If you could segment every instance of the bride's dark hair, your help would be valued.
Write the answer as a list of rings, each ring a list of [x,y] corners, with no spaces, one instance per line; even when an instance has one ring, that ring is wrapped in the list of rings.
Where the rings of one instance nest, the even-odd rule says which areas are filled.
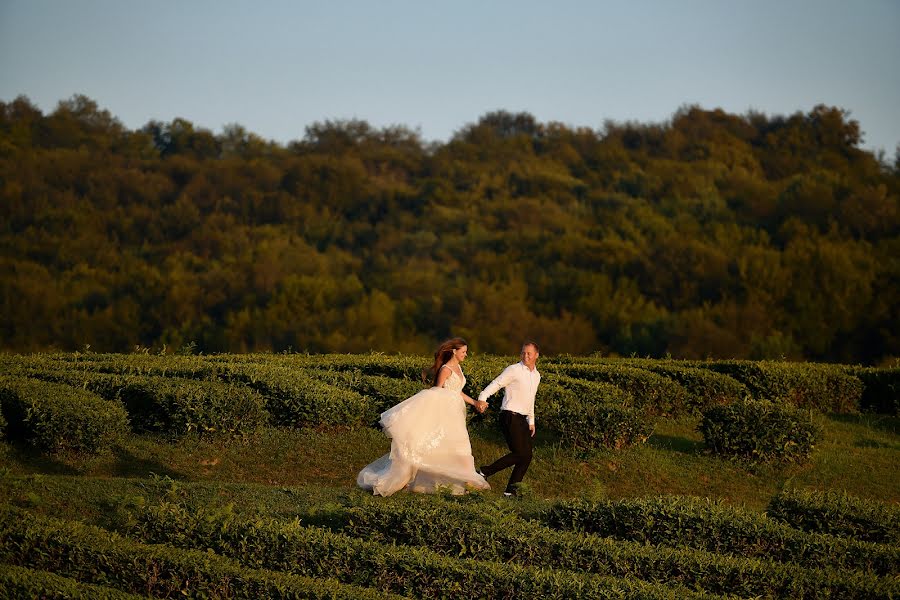
[[[437,376],[442,366],[447,363],[452,356],[454,350],[458,349],[464,346],[468,346],[466,340],[460,337],[454,337],[443,342],[434,353],[434,362],[432,367],[423,371],[422,375],[423,381],[430,381],[432,386],[437,385]]]

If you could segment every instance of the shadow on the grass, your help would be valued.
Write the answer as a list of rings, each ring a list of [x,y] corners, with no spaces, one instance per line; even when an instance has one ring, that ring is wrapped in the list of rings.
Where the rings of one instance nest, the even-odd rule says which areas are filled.
[[[16,441],[9,441],[6,459],[26,471],[50,475],[76,475],[80,472],[75,468],[58,459],[22,442]]]
[[[684,437],[659,434],[652,434],[645,443],[649,446],[658,449],[672,451],[687,454],[698,454],[703,450],[704,446],[703,441],[691,440]]]
[[[116,461],[112,468],[112,474],[117,477],[134,477],[143,478],[148,477],[152,474],[159,476],[167,476],[173,479],[184,479],[187,477],[182,473],[168,467],[160,462],[140,457],[123,448],[117,448],[114,452]]]

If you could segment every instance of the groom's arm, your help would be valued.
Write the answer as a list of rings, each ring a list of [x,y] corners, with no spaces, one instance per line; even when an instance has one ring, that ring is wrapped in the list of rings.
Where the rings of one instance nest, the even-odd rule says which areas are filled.
[[[512,366],[508,367],[483,390],[479,395],[478,400],[481,401],[485,401],[500,389],[507,386],[512,380]]]

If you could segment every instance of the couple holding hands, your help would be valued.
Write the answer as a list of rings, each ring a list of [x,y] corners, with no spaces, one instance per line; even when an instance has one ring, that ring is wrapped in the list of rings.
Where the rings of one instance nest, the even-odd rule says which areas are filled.
[[[439,487],[447,487],[455,494],[464,493],[466,488],[489,489],[486,478],[509,467],[513,467],[504,495],[516,495],[516,486],[523,478],[532,458],[532,439],[535,435],[534,402],[541,375],[535,367],[540,352],[536,343],[529,341],[523,343],[520,362],[509,366],[483,390],[476,401],[462,391],[466,381],[460,366],[467,356],[467,342],[461,338],[453,338],[444,342],[435,353],[435,361],[430,371],[432,387],[421,391],[382,413],[380,422],[385,432],[392,440],[390,452],[364,468],[357,477],[357,485],[378,495],[388,496],[405,487],[415,492],[433,492]],[[482,413],[488,407],[486,399],[501,389],[505,390],[499,418],[502,431],[510,452],[489,465],[476,469],[466,423],[466,403]]]

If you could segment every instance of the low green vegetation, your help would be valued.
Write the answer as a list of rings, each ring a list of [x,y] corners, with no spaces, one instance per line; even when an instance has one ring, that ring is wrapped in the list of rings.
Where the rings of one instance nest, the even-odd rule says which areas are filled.
[[[58,354],[0,357],[4,373],[0,451],[0,582],[20,594],[53,597],[203,596],[245,598],[503,597],[524,593],[554,598],[715,598],[719,597],[888,598],[900,596],[900,484],[896,477],[900,436],[895,397],[873,401],[867,381],[883,394],[896,390],[896,369],[868,370],[832,365],[564,357],[542,359],[535,457],[519,498],[502,498],[502,474],[492,479],[493,489],[460,496],[399,494],[376,499],[354,486],[358,469],[388,450],[391,442],[374,426],[379,412],[421,389],[425,357],[369,355],[239,355],[189,356]],[[780,417],[745,431],[741,441],[791,440],[798,428],[816,435],[799,460],[785,460],[785,444],[772,450],[778,461],[735,459],[705,436],[704,424],[718,412],[738,415],[742,424],[760,416],[746,411],[761,406]],[[499,397],[486,414],[468,416],[473,452],[480,463],[507,452],[496,425]],[[512,358],[478,357],[464,363],[469,395],[475,395]]]

